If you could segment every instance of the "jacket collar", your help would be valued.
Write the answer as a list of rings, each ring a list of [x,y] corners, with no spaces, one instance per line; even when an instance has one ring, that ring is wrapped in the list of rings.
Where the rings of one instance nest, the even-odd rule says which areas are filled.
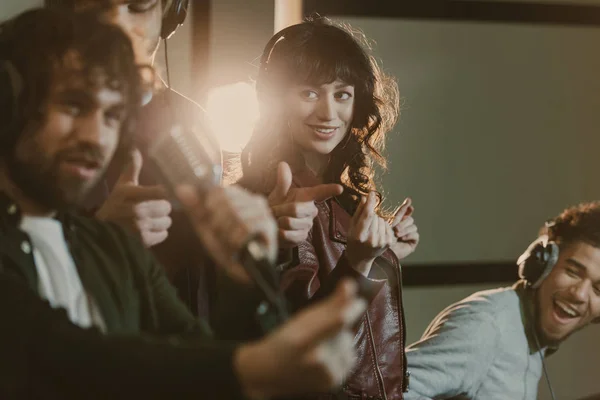
[[[99,308],[106,327],[109,332],[121,328],[123,319],[107,285],[105,279],[98,268],[90,267],[84,260],[87,254],[81,254],[75,217],[67,212],[58,212],[55,217],[63,226],[63,233],[76,266],[79,277],[85,290],[94,300]],[[38,293],[38,277],[32,250],[23,251],[23,247],[26,242],[30,249],[33,249],[26,233],[21,231],[19,227],[22,216],[21,211],[14,201],[4,192],[0,191],[0,241],[0,254],[13,260],[13,264],[26,279],[31,289]]]
[[[21,212],[19,208],[13,200],[4,192],[0,190],[0,220],[3,227],[18,227],[21,217]]]
[[[22,211],[13,199],[4,191],[0,191],[0,223],[1,229],[12,228],[18,228],[22,217]],[[73,221],[71,216],[66,212],[58,211],[54,217],[56,219],[63,224],[65,233],[68,236],[68,232],[72,230]]]

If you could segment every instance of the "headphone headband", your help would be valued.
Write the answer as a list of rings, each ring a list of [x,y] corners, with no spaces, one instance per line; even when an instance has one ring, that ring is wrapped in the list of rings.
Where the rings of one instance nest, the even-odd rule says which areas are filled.
[[[161,35],[160,35],[163,40],[166,40],[172,36],[175,32],[178,27],[183,24],[187,15],[189,4],[189,0],[173,0],[170,6],[164,13],[162,22]]]
[[[529,286],[535,289],[539,287],[544,279],[548,276],[558,261],[559,255],[559,246],[554,242],[549,240],[548,235],[542,235],[531,243],[522,255],[518,258],[517,263],[519,267],[518,272],[520,278],[525,280]]]

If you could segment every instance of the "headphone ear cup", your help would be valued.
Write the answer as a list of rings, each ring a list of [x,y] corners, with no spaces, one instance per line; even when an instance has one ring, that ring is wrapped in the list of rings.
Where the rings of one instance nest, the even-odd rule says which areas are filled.
[[[163,40],[167,40],[171,36],[173,35],[178,27],[183,24],[187,15],[187,11],[189,4],[189,0],[173,0],[173,1],[168,10],[165,11],[164,16],[162,22],[161,33],[160,35]]]
[[[558,261],[559,251],[558,245],[554,242],[547,242],[547,237],[542,237],[532,243],[518,260],[519,268],[519,277],[525,280],[530,287],[536,290],[550,273]]]

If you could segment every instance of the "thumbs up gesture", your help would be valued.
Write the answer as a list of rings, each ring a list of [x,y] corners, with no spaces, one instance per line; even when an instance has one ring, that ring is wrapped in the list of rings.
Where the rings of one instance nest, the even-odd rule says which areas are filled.
[[[98,219],[115,223],[131,231],[139,234],[144,244],[148,247],[161,243],[168,237],[168,230],[172,223],[170,215],[172,209],[170,203],[166,200],[167,194],[165,189],[159,186],[151,186],[147,187],[139,186],[139,177],[143,163],[142,155],[138,150],[134,150],[131,154],[129,162],[122,172],[108,199],[96,213]]]
[[[391,247],[399,260],[406,258],[409,255],[414,252],[419,242],[420,237],[417,226],[412,215],[414,211],[414,207],[410,198],[407,198],[396,212],[393,219],[390,224],[393,229],[396,241]]]
[[[342,186],[338,184],[323,184],[312,187],[292,188],[292,173],[288,164],[283,162],[278,165],[276,186],[268,197],[269,205],[277,221],[278,229],[279,247],[285,248],[294,247],[307,238],[309,232],[312,227],[314,218],[317,216],[318,210],[314,202],[323,201],[331,197],[341,194],[343,190]]]
[[[365,197],[363,196],[351,220],[348,236],[348,244],[346,247],[346,257],[354,269],[365,276],[369,275],[372,266],[375,259],[383,254],[390,246],[396,242],[393,229],[387,221],[378,215],[376,211],[377,199],[375,192],[371,192]]]

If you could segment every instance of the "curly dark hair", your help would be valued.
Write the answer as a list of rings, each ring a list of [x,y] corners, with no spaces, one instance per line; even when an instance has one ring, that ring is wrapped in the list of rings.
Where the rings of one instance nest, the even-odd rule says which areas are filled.
[[[584,203],[566,209],[558,216],[554,219],[548,222],[540,231],[541,234],[547,234],[550,240],[556,242],[560,247],[567,246],[576,242],[583,242],[600,249],[600,201]]]
[[[346,25],[337,25],[325,18],[316,18],[284,29],[275,35],[267,44],[262,55],[256,86],[261,110],[261,117],[248,144],[241,154],[243,182],[253,190],[267,193],[274,187],[276,166],[281,161],[289,162],[293,169],[303,164],[300,153],[295,150],[281,115],[273,115],[272,110],[286,88],[295,83],[317,85],[329,83],[338,79],[355,87],[354,115],[349,133],[332,152],[330,161],[323,175],[325,183],[341,183],[346,188],[340,198],[342,205],[352,214],[360,197],[374,190],[382,200],[375,183],[375,162],[385,169],[386,161],[382,154],[385,134],[393,127],[399,114],[399,98],[397,83],[382,71],[374,57],[370,53],[366,38]]]
[[[141,105],[141,100],[144,87],[139,68],[149,68],[136,65],[132,45],[127,35],[118,27],[101,21],[94,15],[87,13],[75,13],[63,10],[41,8],[26,12],[0,25],[0,61],[18,73],[21,89],[17,93],[7,90],[0,94],[0,131],[2,139],[2,155],[9,154],[22,134],[43,123],[45,116],[45,108],[52,82],[57,72],[73,68],[73,57],[75,57],[77,69],[91,87],[109,87],[120,92],[124,96],[125,120],[121,127],[119,153],[126,153],[131,145],[136,117]]]

